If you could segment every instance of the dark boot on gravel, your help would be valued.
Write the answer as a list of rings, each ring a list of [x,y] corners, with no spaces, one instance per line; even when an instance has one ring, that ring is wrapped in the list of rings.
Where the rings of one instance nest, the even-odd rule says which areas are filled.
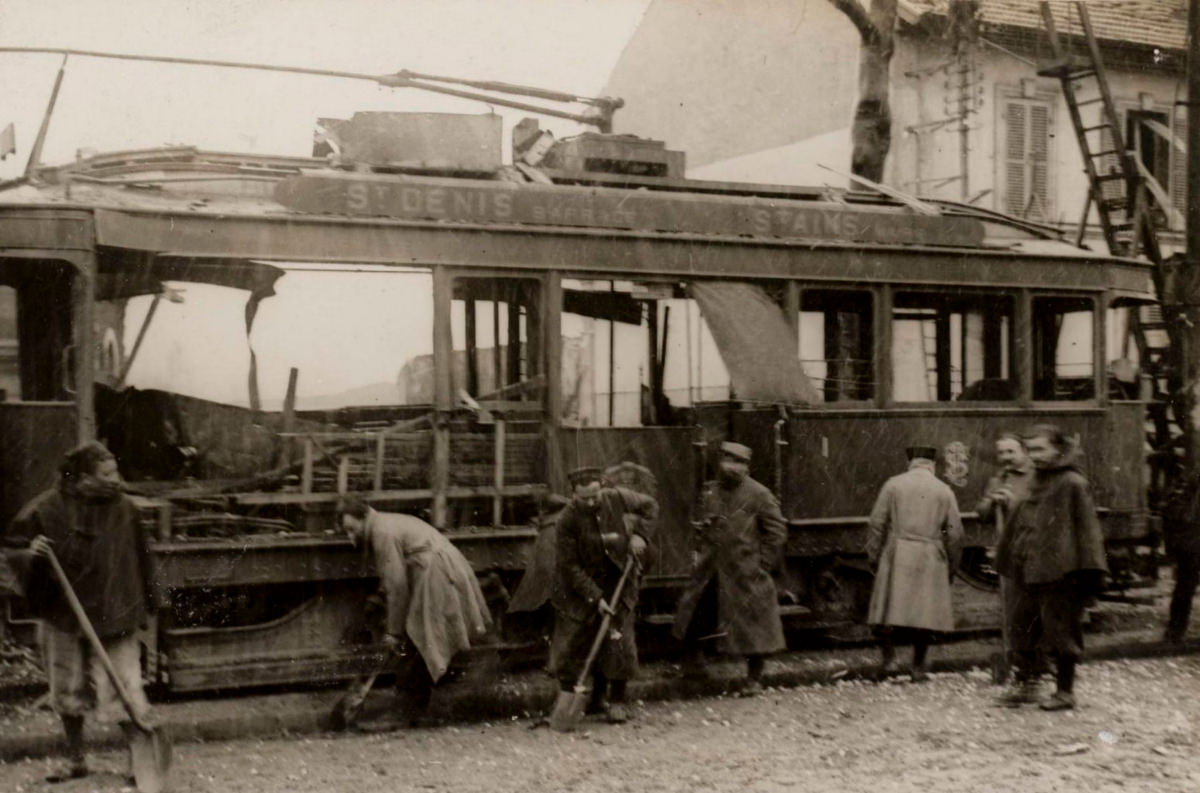
[[[1040,700],[1040,688],[1037,680],[1033,679],[1017,680],[996,698],[996,703],[1001,706],[1014,708],[1027,704],[1037,704]]]
[[[1070,692],[1056,691],[1055,693],[1039,704],[1039,706],[1042,710],[1049,711],[1058,711],[1074,709],[1076,703],[1074,695]]]
[[[66,745],[66,763],[61,769],[50,774],[45,778],[48,783],[55,784],[85,777],[89,774],[85,759],[83,738],[84,720],[82,716],[74,715],[62,715],[61,720],[63,725]]]

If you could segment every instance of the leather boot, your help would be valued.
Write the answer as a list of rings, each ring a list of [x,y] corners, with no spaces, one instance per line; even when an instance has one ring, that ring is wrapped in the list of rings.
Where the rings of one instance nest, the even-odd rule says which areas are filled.
[[[65,749],[66,757],[66,762],[62,769],[52,773],[45,778],[47,782],[54,784],[84,777],[90,774],[85,761],[83,732],[84,728],[83,715],[62,715],[61,720],[63,725],[66,745]]]

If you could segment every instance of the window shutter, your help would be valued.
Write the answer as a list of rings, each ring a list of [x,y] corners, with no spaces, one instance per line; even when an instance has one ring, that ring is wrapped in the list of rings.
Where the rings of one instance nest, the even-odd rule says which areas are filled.
[[[1052,216],[1050,174],[1050,137],[1052,130],[1052,109],[1049,103],[1014,98],[1005,100],[1004,141],[1004,188],[1003,210],[1012,215],[1037,219],[1048,219]]]
[[[1179,152],[1172,143],[1170,148],[1171,164],[1170,177],[1171,181],[1170,190],[1173,207],[1179,211],[1186,214],[1187,208],[1187,157]],[[1172,127],[1173,134],[1177,139],[1186,143],[1187,139],[1187,125],[1186,108],[1177,106]]]
[[[1028,210],[1027,215],[1032,218],[1046,219],[1049,214],[1048,157],[1049,149],[1049,106],[1033,103],[1030,107],[1029,156],[1030,166],[1029,191],[1030,195],[1026,203]]]
[[[1005,212],[1019,217],[1023,212],[1027,190],[1025,175],[1026,133],[1027,114],[1025,105],[1020,102],[1011,101],[1006,103],[1005,182]]]

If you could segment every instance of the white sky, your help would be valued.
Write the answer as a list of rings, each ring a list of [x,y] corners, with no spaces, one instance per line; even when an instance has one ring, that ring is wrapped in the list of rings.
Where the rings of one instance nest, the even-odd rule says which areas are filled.
[[[499,80],[589,95],[598,93],[649,0],[204,0],[0,0],[0,45],[59,47],[288,65],[376,74],[407,69],[462,78]],[[308,155],[313,121],[319,116],[345,117],[360,109],[482,113],[486,105],[407,89],[386,89],[367,82],[193,66],[156,64],[72,57],[67,71],[42,159],[49,164],[72,158],[79,146],[108,150],[184,142],[222,150]],[[10,176],[22,169],[48,98],[61,56],[0,53],[1,124],[16,121],[19,152],[0,165],[0,175]],[[559,135],[578,131],[570,122],[542,121]],[[497,109],[510,120],[524,114]]]
[[[0,0],[0,46],[39,46],[253,62],[379,74],[403,69],[471,79],[499,80],[586,95],[598,94],[649,0],[287,0]],[[381,88],[369,82],[238,70],[71,57],[41,160],[49,164],[72,160],[79,148],[107,151],[186,143],[213,150],[309,156],[316,117],[347,117],[360,110],[485,113],[488,105],[422,92]],[[277,296],[262,303],[254,334],[265,406],[277,408],[290,366],[300,366],[299,396],[328,394],[374,383],[393,381],[405,359],[429,350],[429,339],[414,337],[415,318],[426,315],[429,294],[411,288],[411,279],[374,276],[354,282],[367,290],[347,290],[334,279],[313,274],[280,279]],[[184,305],[162,302],[129,379],[135,385],[170,388],[206,398],[245,403],[248,354],[241,317],[246,293],[189,284]],[[0,164],[0,179],[22,172],[62,56],[0,53],[0,125],[16,123],[18,152]],[[149,300],[130,302],[125,345],[130,346]],[[541,125],[561,137],[582,131],[572,123],[541,117]],[[528,113],[495,108],[505,118],[505,142],[512,124]],[[325,333],[324,324],[337,324],[336,333]]]

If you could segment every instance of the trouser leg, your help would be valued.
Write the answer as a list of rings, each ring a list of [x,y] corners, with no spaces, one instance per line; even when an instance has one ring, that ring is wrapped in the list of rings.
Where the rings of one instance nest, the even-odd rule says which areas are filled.
[[[84,752],[83,732],[84,726],[83,716],[74,714],[62,714],[60,718],[64,729],[66,762],[65,767],[48,775],[45,780],[52,784],[63,782],[83,777],[88,775]]]
[[[929,644],[927,638],[918,638],[914,640],[912,662],[914,671],[919,670],[923,671],[927,663]]]
[[[1075,678],[1075,672],[1077,661],[1075,657],[1067,655],[1057,657],[1056,680],[1058,692],[1069,694],[1073,693],[1073,689]]]
[[[746,656],[747,666],[747,679],[750,681],[759,682],[763,674],[765,667],[765,656],[756,654]]]
[[[430,703],[434,682],[420,653],[413,648],[403,659],[397,675],[397,687],[406,711],[411,718],[415,718],[423,714]]]
[[[1176,579],[1170,602],[1168,623],[1166,637],[1169,641],[1180,641],[1186,633],[1191,613],[1193,598],[1200,580],[1200,558],[1193,554],[1182,555],[1177,556]]]
[[[607,696],[608,694],[609,682],[605,675],[598,669],[593,669],[592,676],[593,685],[588,706],[586,710],[591,713],[599,713],[606,709],[608,702]]]
[[[66,756],[69,763],[74,766],[83,766],[85,762],[84,739],[84,717],[80,715],[63,715],[61,719],[64,730],[66,745]]]
[[[682,641],[682,666],[685,677],[706,677],[704,653],[701,638],[714,632],[717,626],[718,592],[717,578],[714,576],[707,585],[697,604]]]
[[[624,703],[626,699],[627,681],[623,680],[612,680],[609,685],[610,687],[609,693],[610,703],[617,704]]]

